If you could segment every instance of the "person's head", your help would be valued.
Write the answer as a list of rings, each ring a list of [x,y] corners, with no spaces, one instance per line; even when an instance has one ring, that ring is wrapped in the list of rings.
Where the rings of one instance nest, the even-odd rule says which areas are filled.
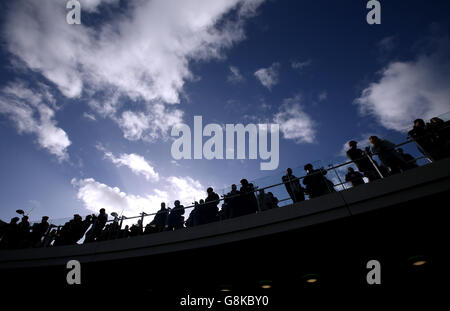
[[[304,170],[308,172],[312,170],[313,170],[313,165],[309,163],[304,166]]]
[[[369,139],[369,141],[372,146],[377,144],[378,142],[379,144],[380,139],[376,136],[370,136]]]
[[[274,196],[272,192],[268,192],[267,195],[271,197],[275,197]]]
[[[415,121],[414,119],[413,126],[415,128],[423,128],[425,127],[425,123],[423,119],[416,119]]]
[[[445,122],[441,119],[437,117],[434,117],[430,119],[430,123],[433,124],[441,124]]]
[[[165,210],[166,206],[167,205],[163,202],[161,202],[161,210]]]
[[[86,221],[90,221],[92,219],[92,215],[87,215],[85,218]]]
[[[200,199],[199,202],[199,204],[203,204],[206,202],[202,199]]]
[[[242,186],[247,186],[248,184],[248,180],[244,179],[243,178],[240,182]]]
[[[15,224],[19,221],[19,217],[13,217],[10,222],[11,224]]]
[[[397,151],[398,153],[403,154],[404,153],[402,148],[398,148]]]
[[[348,144],[349,148],[350,148],[352,149],[357,147],[357,142],[353,140],[351,141],[349,141]]]
[[[291,175],[292,175],[292,169],[291,168],[287,168],[286,171],[286,172],[288,176]]]
[[[40,222],[45,223],[48,221],[49,217],[47,216],[43,216],[42,219],[43,220]]]
[[[232,190],[235,191],[237,190],[237,188],[236,184],[232,184],[231,187]]]
[[[101,208],[99,212],[101,213],[99,214],[105,214],[105,209],[103,208],[102,209]]]
[[[74,214],[74,220],[81,220],[82,219],[80,215],[78,214]]]
[[[174,203],[175,207],[178,207],[180,205],[180,201],[179,200],[175,200]]]
[[[27,221],[28,221],[29,217],[26,215],[25,214],[22,218],[22,222]]]
[[[207,193],[209,194],[213,193],[213,188],[212,187],[208,187],[207,189]]]
[[[348,167],[348,171],[349,173],[353,173],[354,171],[353,167]]]

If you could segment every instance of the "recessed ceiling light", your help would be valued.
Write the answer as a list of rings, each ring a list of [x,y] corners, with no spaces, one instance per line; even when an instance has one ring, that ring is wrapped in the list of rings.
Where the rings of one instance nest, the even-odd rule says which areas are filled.
[[[309,284],[318,283],[319,279],[319,276],[316,274],[307,274],[303,276],[304,283],[305,282]]]
[[[413,256],[408,259],[408,263],[413,266],[422,266],[426,264],[427,262],[423,255],[416,255],[418,256]]]
[[[420,260],[413,262],[413,264],[411,265],[416,266],[421,266],[427,263],[426,262],[425,260]]]

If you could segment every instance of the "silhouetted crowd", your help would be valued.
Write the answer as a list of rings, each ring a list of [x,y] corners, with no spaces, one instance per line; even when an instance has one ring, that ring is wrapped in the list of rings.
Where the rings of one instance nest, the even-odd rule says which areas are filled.
[[[220,220],[224,220],[277,208],[279,201],[272,193],[256,187],[245,179],[241,179],[239,188],[233,183],[230,191],[221,198],[210,186],[207,190],[207,198],[193,203],[194,207],[186,221],[184,217],[185,209],[178,199],[174,203],[174,208],[169,208],[163,203],[151,222],[143,227],[144,212],[136,224],[122,228],[122,222],[126,218],[115,213],[110,214],[115,218],[109,222],[105,209],[100,209],[99,214],[87,215],[84,219],[77,214],[62,226],[49,225],[48,216],[43,216],[41,222],[30,225],[28,217],[23,210],[15,211],[23,217],[13,217],[9,224],[0,220],[0,249],[12,249],[32,247],[44,247],[76,244],[84,238],[84,243],[125,238],[165,231],[171,231],[187,227],[192,227]],[[373,136],[369,136],[370,147],[361,150],[355,140],[348,142],[347,158],[359,169],[348,166],[343,184],[349,183],[354,187],[370,182],[417,167],[416,159],[388,140]],[[445,122],[435,116],[427,124],[421,118],[414,121],[412,130],[408,132],[409,139],[414,141],[423,156],[433,162],[450,156],[450,121]],[[299,178],[294,176],[291,168],[287,169],[282,181],[291,200],[295,203],[305,201],[306,195],[311,199],[334,192],[336,186],[326,176],[328,171],[323,168],[315,169],[312,164],[306,164],[304,168],[306,175]],[[378,156],[379,164],[372,156]],[[222,205],[219,211],[220,201]]]

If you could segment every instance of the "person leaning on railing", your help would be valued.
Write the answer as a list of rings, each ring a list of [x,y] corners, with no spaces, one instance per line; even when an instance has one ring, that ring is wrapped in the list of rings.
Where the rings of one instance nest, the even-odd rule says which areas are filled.
[[[334,188],[333,183],[326,178],[327,171],[323,168],[315,169],[313,168],[312,164],[309,163],[304,166],[304,170],[307,172],[307,176],[304,176],[303,183],[306,187],[306,192],[309,196],[310,199],[335,191]]]
[[[387,140],[381,139],[376,136],[370,136],[369,141],[371,145],[371,149],[372,153],[377,155],[380,161],[383,165],[389,169],[389,174],[394,174],[399,173],[408,169],[406,162],[401,158],[398,152],[396,152],[395,147],[396,145],[391,142]]]
[[[243,179],[239,182],[241,183],[240,194],[238,201],[237,207],[235,210],[235,217],[255,213],[258,211],[258,203],[254,191],[255,191],[253,183],[249,183],[247,179]]]
[[[170,210],[170,212],[167,223],[167,230],[170,231],[176,230],[182,228],[183,228],[184,218],[185,209],[183,205],[181,205],[179,200],[175,200],[177,201],[174,201],[174,208]]]
[[[155,227],[157,230],[155,231],[163,231],[165,226],[167,217],[169,212],[167,208],[166,209],[166,205],[163,201],[160,206],[161,206],[160,210],[158,211],[154,217],[154,218],[150,223],[150,225],[155,226]]]
[[[369,160],[370,155],[366,154],[362,149],[357,148],[357,142],[352,140],[352,141],[348,142],[349,149],[347,150],[346,154],[349,159],[354,162],[359,171],[363,173],[364,177],[367,177],[371,181],[376,180],[381,178],[373,165],[377,165],[373,159],[374,164],[372,164],[370,158]]]
[[[284,183],[286,190],[288,193],[291,199],[294,203],[296,202],[300,202],[305,200],[305,190],[300,184],[300,182],[298,178],[292,174],[292,169],[287,167],[286,172],[286,176],[285,174],[282,178],[282,182]]]
[[[345,180],[346,182],[350,182],[353,187],[364,184],[365,183],[363,179],[364,176],[359,172],[354,170],[352,167],[348,167],[348,172],[345,176]]]
[[[424,119],[416,119],[413,123],[413,129],[408,132],[408,137],[415,142],[419,151],[426,157],[433,161],[439,160],[450,156],[450,121],[443,122],[445,121],[435,117],[430,120],[430,123],[425,124]]]

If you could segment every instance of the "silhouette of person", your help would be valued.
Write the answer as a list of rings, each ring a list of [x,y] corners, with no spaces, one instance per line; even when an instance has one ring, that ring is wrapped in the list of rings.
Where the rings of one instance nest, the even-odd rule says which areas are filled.
[[[425,124],[424,119],[416,119],[413,123],[413,129],[408,132],[408,136],[415,142],[419,151],[426,157],[433,161],[439,160],[449,156],[450,154],[450,146],[449,139],[450,123],[437,118],[432,118],[428,124]]]
[[[92,226],[86,234],[85,243],[91,242],[96,240],[100,236],[102,231],[105,226],[108,219],[108,215],[106,213],[104,208],[102,208],[97,216],[93,215],[92,220]]]
[[[70,232],[70,237],[69,244],[75,244],[84,236],[85,230],[85,225],[83,221],[81,216],[77,214],[75,214],[73,220],[71,221]]]
[[[369,141],[371,145],[371,149],[372,153],[376,154],[382,164],[388,168],[391,174],[399,173],[407,169],[407,166],[404,160],[400,157],[399,153],[395,151],[395,144],[387,140],[380,139],[376,136],[370,136]]]
[[[271,208],[278,208],[278,204],[279,202],[278,198],[274,196],[272,192],[268,192],[266,196],[268,197],[271,202]]]
[[[174,207],[170,212],[168,220],[168,225],[167,229],[168,231],[172,231],[178,229],[183,228],[184,218],[182,215],[184,215],[185,211],[184,206],[180,204],[180,200],[176,200],[174,203]]]
[[[204,199],[200,199],[199,202],[195,202],[195,206],[193,211],[191,212],[190,217],[192,222],[191,223],[192,226],[196,226],[201,224],[205,222],[203,222],[202,209],[203,209],[205,205],[205,201]]]
[[[260,189],[259,192],[258,198],[260,209],[261,211],[265,211],[270,209],[278,207],[278,199],[275,197],[274,196],[272,192],[265,193],[264,189]]]
[[[360,172],[356,171],[351,167],[348,167],[348,171],[345,177],[345,181],[348,182],[350,182],[353,187],[364,184],[363,176]]]
[[[142,234],[142,224],[141,226],[142,221],[140,220],[138,220],[138,224],[133,224],[130,228],[130,237],[132,237],[137,236]]]
[[[286,172],[286,176],[285,174],[282,178],[282,182],[283,182],[288,193],[290,197],[294,203],[303,201],[306,199],[305,198],[304,194],[305,190],[300,184],[300,182],[298,178],[292,174],[292,169],[287,167]]]
[[[405,153],[404,152],[402,148],[398,148],[397,151],[398,152],[400,156],[406,164],[406,168],[410,169],[413,168],[418,167],[418,166],[414,157],[409,154]]]
[[[42,247],[50,247],[52,243],[56,238],[57,234],[57,229],[51,229],[51,231],[47,234],[45,235],[42,243]],[[53,228],[51,227],[55,225],[50,225],[50,228]]]
[[[185,227],[193,227],[195,222],[196,214],[198,212],[198,208],[199,204],[196,200],[194,203],[194,207],[190,213],[189,212],[189,216],[186,220],[185,223]]]
[[[156,233],[160,231],[156,228],[157,227],[151,224],[152,223],[147,223],[147,225],[146,225],[144,230],[144,234],[147,234]]]
[[[150,223],[150,224],[156,228],[158,232],[163,231],[166,225],[167,220],[169,212],[167,208],[166,209],[166,204],[163,202],[162,201],[160,210],[157,212],[154,218]]]
[[[93,222],[93,216],[91,215],[87,215],[83,221],[82,226],[83,236],[86,233],[87,236],[86,230],[87,231]]]
[[[315,170],[312,165],[309,163],[304,166],[305,171],[307,172],[307,176],[304,176],[303,183],[306,187],[306,192],[309,196],[310,199],[332,192],[334,192],[334,188],[329,180],[325,178],[327,171],[322,168]]]
[[[78,217],[81,215],[75,214],[73,219],[70,220],[66,222],[58,232],[58,234],[55,240],[55,246],[63,245],[74,244],[74,239],[75,239],[73,231],[74,223],[74,222],[78,221]]]
[[[370,182],[381,178],[378,173],[368,158],[368,155],[362,150],[357,147],[357,142],[352,140],[348,143],[349,149],[346,153],[347,157],[355,164],[359,171],[363,173],[365,177],[367,177]],[[377,164],[373,159],[375,165]]]
[[[240,199],[240,193],[237,189],[237,185],[233,184],[231,186],[231,191],[225,195],[224,200],[224,205],[222,209],[222,217],[223,219],[227,219],[235,217],[236,213],[238,213],[237,209],[239,209]]]
[[[0,248],[5,249],[13,249],[18,247],[20,242],[19,229],[18,225],[19,217],[13,217],[4,229],[3,236],[0,242]]]
[[[18,225],[18,232],[19,238],[18,236],[19,242],[19,247],[28,247],[30,243],[30,225],[28,219],[30,218],[26,215],[23,215],[21,221]]]
[[[254,188],[253,184],[248,182],[246,179],[243,179],[239,182],[241,183],[240,194],[238,206],[237,208],[233,210],[233,217],[237,217],[249,214],[256,213],[258,209],[258,203],[254,193]]]
[[[450,156],[450,121],[445,122],[441,119],[437,117],[432,117],[428,126],[433,135],[434,139],[434,144],[436,147],[437,159],[442,159]]]
[[[128,238],[130,233],[129,228],[129,226],[127,225],[123,228],[125,229],[122,229],[120,233],[119,238]]]
[[[44,235],[47,231],[49,227],[49,225],[48,221],[49,217],[47,216],[43,216],[40,223],[34,223],[31,229],[30,240],[33,247],[38,247],[42,245],[41,240]]]
[[[218,194],[214,192],[212,187],[209,187],[207,190],[208,197],[205,200],[205,205],[204,203],[201,207],[200,205],[199,213],[201,221],[202,224],[212,222],[217,220],[218,209],[217,205],[218,206],[220,198]]]

